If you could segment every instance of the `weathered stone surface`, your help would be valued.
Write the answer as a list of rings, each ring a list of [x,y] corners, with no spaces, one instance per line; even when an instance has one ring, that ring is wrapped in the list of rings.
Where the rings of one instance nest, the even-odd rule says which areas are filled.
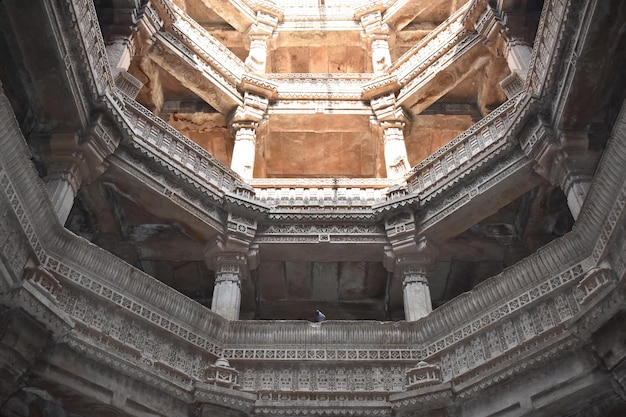
[[[0,232],[0,308],[19,317],[3,327],[0,415],[221,416],[317,415],[442,416],[623,416],[626,383],[622,323],[624,296],[626,117],[620,56],[622,8],[619,2],[521,1],[402,1],[357,6],[340,2],[224,2],[188,0],[167,1],[60,2],[44,0],[38,7],[8,0],[0,2]],[[77,161],[86,154],[85,179],[70,192],[47,194],[41,178],[55,178],[50,161]],[[233,142],[244,125],[256,134],[253,177],[248,183],[232,170]],[[407,173],[389,180],[384,142],[393,133],[407,142]],[[134,55],[128,71],[145,85],[137,96],[144,108],[116,84],[113,74],[126,66],[126,54]],[[535,37],[533,54],[510,55],[518,22],[524,22],[523,39]],[[48,138],[67,132],[79,134],[75,155]],[[64,229],[54,211],[55,194],[66,208],[75,202]],[[509,88],[499,83],[513,71],[527,82]],[[598,43],[611,59],[591,61]],[[602,153],[598,167],[578,166]],[[389,42],[390,61],[382,54],[379,40]],[[580,91],[585,91],[588,106],[581,110]],[[318,308],[328,317],[315,323]]]

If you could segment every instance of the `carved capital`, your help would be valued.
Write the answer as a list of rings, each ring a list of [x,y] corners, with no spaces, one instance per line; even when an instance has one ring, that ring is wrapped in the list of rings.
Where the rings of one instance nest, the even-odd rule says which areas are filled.
[[[415,222],[415,218],[412,211],[403,211],[403,212],[396,214],[385,219],[385,230],[392,247],[393,252],[397,257],[401,254],[414,252],[416,247],[415,235],[416,229]]]

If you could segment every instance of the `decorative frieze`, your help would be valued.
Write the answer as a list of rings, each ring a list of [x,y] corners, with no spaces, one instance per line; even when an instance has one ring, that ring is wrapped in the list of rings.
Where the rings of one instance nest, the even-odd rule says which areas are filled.
[[[273,224],[260,227],[253,242],[260,243],[285,243],[289,242],[310,243],[348,243],[346,242],[375,243],[382,244],[386,242],[385,234],[383,230],[375,225],[322,225],[318,224],[314,225],[300,224],[297,223],[293,224]]]
[[[273,398],[272,393],[306,393],[301,398],[314,398],[320,395],[358,393],[370,393],[381,396],[378,400],[386,400],[388,392],[399,392],[404,390],[405,380],[405,374],[409,369],[409,365],[374,364],[329,365],[321,362],[306,366],[295,364],[277,364],[273,366],[256,366],[246,364],[244,370],[240,373],[242,390],[258,393],[258,399],[266,401]]]

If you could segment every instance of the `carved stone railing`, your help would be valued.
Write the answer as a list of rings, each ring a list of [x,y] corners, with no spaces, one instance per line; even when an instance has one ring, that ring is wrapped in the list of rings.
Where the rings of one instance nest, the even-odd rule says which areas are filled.
[[[258,201],[265,205],[279,210],[283,208],[290,209],[330,208],[371,209],[372,206],[386,200],[386,188],[392,185],[392,181],[385,178],[365,178],[361,179],[347,178],[291,178],[269,179],[254,179],[248,182],[255,187],[255,196]]]
[[[378,77],[363,85],[363,93],[365,97],[375,96],[385,89],[393,89],[401,87],[397,97],[398,105],[415,94],[418,89],[432,79],[442,70],[450,66],[461,56],[473,48],[481,40],[478,35],[467,30],[463,25],[463,18],[467,6],[464,6],[393,63],[388,75],[384,77]]]
[[[525,89],[536,97],[542,96],[545,84],[550,76],[555,70],[558,48],[563,38],[564,34],[563,26],[571,3],[566,0],[547,0],[543,8],[542,13],[537,31],[526,81]]]
[[[409,80],[415,77],[416,74],[425,70],[436,60],[461,40],[469,34],[462,24],[462,20],[467,6],[463,7],[432,31],[418,43],[410,49],[394,62],[389,72],[398,78],[399,83],[404,84]]]
[[[173,32],[191,48],[195,52],[214,67],[235,85],[241,82],[242,76],[245,70],[244,63],[224,45],[212,36],[200,25],[174,4],[169,4],[176,18],[173,23],[172,28]]]
[[[362,363],[375,375],[377,368],[398,378],[387,392],[404,390],[404,373],[422,359],[441,369],[443,381],[454,384],[455,394],[461,399],[506,377],[514,376],[530,366],[555,357],[563,350],[582,343],[575,335],[590,333],[609,314],[623,308],[624,247],[623,225],[626,191],[626,105],[622,109],[573,231],[549,244],[522,261],[434,311],[429,317],[414,323],[342,322],[229,322],[103,250],[72,234],[59,225],[43,184],[31,162],[30,155],[6,97],[0,94],[0,182],[1,226],[15,226],[1,247],[3,261],[18,273],[28,257],[59,281],[47,301],[70,316],[61,342],[89,358],[182,398],[189,398],[195,383],[204,379],[203,370],[217,358],[224,357],[242,374],[242,385],[254,392],[265,374],[255,375],[281,363],[283,368],[268,375],[273,387],[299,380],[306,387],[304,371],[329,360],[336,369],[334,384],[360,394]],[[137,117],[164,137],[174,137],[175,148],[146,143],[145,150],[160,156],[167,149],[172,165],[185,164],[197,157],[187,159],[184,151],[195,148],[152,117],[137,110]],[[402,402],[370,390],[381,415]],[[614,275],[595,276],[600,261],[614,262],[615,274],[623,281],[618,284]],[[274,399],[260,388],[257,408],[269,410],[281,400]],[[333,409],[318,404],[328,399],[326,390],[310,393],[309,401],[316,401],[322,412]],[[355,371],[350,378],[344,375],[346,368]],[[227,397],[233,392],[222,392],[216,396]],[[222,188],[222,179],[213,182]],[[6,287],[16,283],[2,283]]]
[[[82,1],[72,1],[68,2],[70,11],[74,16],[80,35],[79,40],[87,54],[88,68],[92,77],[95,81],[97,86],[97,93],[99,96],[104,95],[107,91],[111,91],[115,86],[109,63],[105,45],[102,38],[94,3],[92,1],[84,0]]]
[[[348,0],[327,0],[321,3],[319,0],[296,0],[292,1],[286,0],[270,0],[284,15],[284,20],[314,20],[318,19],[331,20],[352,20],[355,12],[355,8],[362,5],[364,1]]]
[[[470,128],[411,169],[406,178],[408,186],[410,192],[419,194],[423,201],[427,201],[445,190],[453,184],[459,181],[471,171],[477,169],[485,158],[493,158],[510,145],[509,138],[509,130],[522,108],[528,104],[528,97],[523,94],[520,94],[506,102]]]
[[[244,183],[235,173],[212,156],[205,150],[179,132],[161,119],[132,99],[126,98],[125,116],[128,122],[128,126],[134,133],[132,144],[156,160],[164,162],[188,178],[196,186],[207,190],[215,198],[221,200],[224,192],[231,192]]]
[[[388,178],[252,178],[247,182],[258,190],[262,189],[303,188],[319,188],[334,187],[368,189],[382,189],[392,186],[396,181]]]
[[[262,202],[273,207],[316,206],[353,207],[368,207],[385,199],[385,194],[384,190],[368,188],[324,187],[316,188],[313,184],[306,187],[274,188],[264,188],[256,189],[256,197]]]

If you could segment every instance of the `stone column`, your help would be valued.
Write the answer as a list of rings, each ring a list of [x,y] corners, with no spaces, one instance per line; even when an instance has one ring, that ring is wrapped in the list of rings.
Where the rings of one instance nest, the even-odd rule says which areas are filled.
[[[73,205],[75,198],[84,178],[81,168],[85,163],[83,154],[78,148],[78,144],[80,140],[76,133],[59,133],[52,136],[50,142],[52,151],[48,159],[47,175],[45,178],[46,187],[55,211],[61,224],[65,224]]]
[[[245,179],[249,179],[253,178],[256,147],[256,131],[257,123],[253,122],[248,123],[237,123],[233,125],[235,132],[235,140],[231,164],[231,168],[243,178]]]
[[[511,71],[511,72],[516,74],[523,80],[525,80],[530,64],[532,52],[532,48],[523,38],[508,38],[505,40],[504,55]]]
[[[266,73],[267,53],[268,43],[271,38],[278,23],[279,18],[258,10],[255,22],[250,28],[248,33],[250,42],[249,54],[245,61],[246,70],[257,73]]]
[[[415,321],[427,316],[432,312],[432,305],[428,281],[426,273],[426,267],[417,263],[409,263],[401,266],[403,281],[403,296],[405,315],[405,321]]]
[[[269,99],[246,92],[244,95],[244,101],[243,105],[239,106],[229,123],[231,127],[231,132],[234,132],[235,140],[232,159],[231,160],[231,168],[240,175],[243,179],[249,179],[253,178],[256,149],[256,133],[259,125],[265,116],[269,103]]]
[[[598,153],[588,150],[588,137],[586,131],[561,131],[559,135],[560,149],[554,154],[550,171],[550,182],[555,185],[558,185],[563,191],[567,199],[567,204],[574,219],[577,220],[587,195],[599,157]]]
[[[250,50],[248,56],[245,61],[246,68],[252,72],[261,73],[266,73],[267,49],[267,39],[264,37],[259,37],[251,40],[250,46]]]
[[[214,258],[215,272],[215,284],[212,302],[211,310],[229,320],[238,320],[239,316],[241,300],[241,284],[247,272],[246,254],[229,252],[216,254]]]
[[[374,74],[379,74],[384,73],[390,68],[391,64],[391,58],[388,40],[386,38],[380,38],[373,40],[371,45],[372,53],[372,66]]]
[[[594,169],[599,155],[588,151],[583,154],[577,155],[568,155],[564,153],[558,153],[555,159],[555,170],[553,183],[558,184],[563,191],[566,197],[568,206],[575,221],[578,218],[592,181]]]
[[[432,305],[426,272],[435,264],[438,251],[430,241],[424,237],[416,238],[415,216],[412,211],[407,210],[393,215],[385,219],[385,231],[392,248],[388,248],[385,254],[385,268],[389,271],[393,270],[395,276],[402,280],[403,301],[406,321],[416,321],[428,315],[432,310]]]
[[[375,74],[381,74],[387,72],[391,65],[391,59],[389,43],[391,36],[391,32],[389,26],[382,22],[382,14],[380,10],[370,10],[363,11],[364,14],[360,16],[360,19],[365,35],[370,42],[371,49],[372,69]]]
[[[61,224],[65,224],[73,206],[74,200],[82,181],[82,177],[77,163],[68,162],[57,162],[52,164],[49,169],[45,181],[47,190],[58,218]]]
[[[121,35],[112,37],[111,41],[106,45],[106,49],[110,65],[113,70],[114,74],[119,71],[127,71],[130,66],[135,51],[134,42],[131,36],[122,36]]]
[[[385,165],[388,178],[398,179],[408,172],[410,168],[403,132],[404,123],[400,122],[383,122],[381,126],[383,130],[384,150]]]
[[[211,310],[229,320],[238,320],[240,313],[242,282],[248,277],[250,269],[255,269],[258,265],[258,247],[251,244],[256,232],[257,225],[256,220],[229,213],[224,228],[226,232],[206,246],[204,253],[208,268],[215,272],[215,282]]]

